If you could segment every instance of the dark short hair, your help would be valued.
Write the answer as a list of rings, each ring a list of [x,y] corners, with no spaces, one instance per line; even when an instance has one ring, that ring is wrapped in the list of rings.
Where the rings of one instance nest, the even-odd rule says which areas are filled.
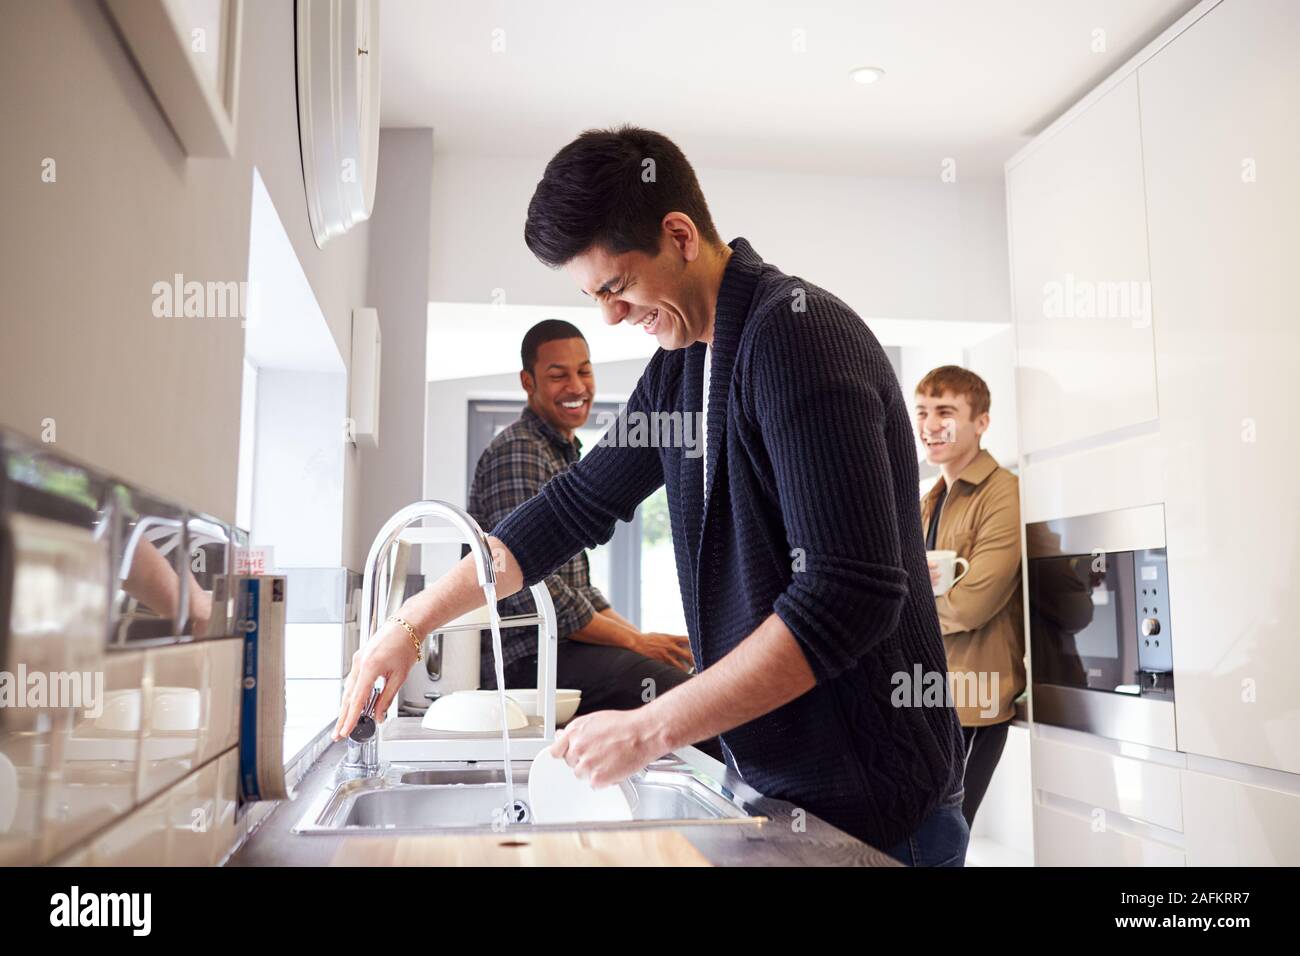
[[[580,330],[570,322],[556,319],[547,319],[538,323],[528,330],[522,342],[521,351],[522,369],[531,373],[536,363],[540,347],[547,342],[573,338],[585,339]]]
[[[971,416],[972,420],[989,411],[991,406],[991,396],[986,382],[977,374],[960,366],[946,365],[934,369],[927,373],[917,385],[916,394],[933,398],[940,398],[946,393],[951,393],[955,396],[965,396],[971,408]]]
[[[525,242],[537,258],[550,267],[559,267],[595,245],[614,255],[634,250],[653,255],[658,252],[662,219],[668,212],[679,211],[690,217],[705,240],[717,246],[721,243],[694,171],[679,147],[661,133],[626,125],[615,129],[586,131],[551,158],[529,204],[525,228]]]

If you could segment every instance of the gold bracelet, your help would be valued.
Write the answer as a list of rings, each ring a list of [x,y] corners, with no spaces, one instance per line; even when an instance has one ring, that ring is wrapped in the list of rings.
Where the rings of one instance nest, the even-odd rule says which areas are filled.
[[[417,655],[417,663],[423,661],[423,642],[411,625],[403,619],[395,615],[388,618],[388,622],[394,622],[398,624],[406,630],[412,639]]]

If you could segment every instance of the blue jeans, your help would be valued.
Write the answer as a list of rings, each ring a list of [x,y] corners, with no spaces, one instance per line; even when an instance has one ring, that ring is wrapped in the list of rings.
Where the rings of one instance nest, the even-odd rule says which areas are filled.
[[[913,834],[885,852],[906,866],[943,867],[963,867],[969,838],[969,829],[962,811],[965,789],[960,789],[947,798],[927,817]]]

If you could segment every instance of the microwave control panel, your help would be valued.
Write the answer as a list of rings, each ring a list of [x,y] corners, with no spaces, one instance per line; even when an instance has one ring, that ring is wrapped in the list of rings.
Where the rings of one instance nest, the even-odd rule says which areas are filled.
[[[1169,610],[1169,596],[1166,551],[1162,548],[1133,551],[1134,590],[1139,671],[1155,674],[1172,673],[1172,638]]]

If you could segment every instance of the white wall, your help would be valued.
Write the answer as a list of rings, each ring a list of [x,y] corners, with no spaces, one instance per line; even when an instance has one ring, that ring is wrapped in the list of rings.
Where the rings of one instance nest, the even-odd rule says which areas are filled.
[[[836,294],[866,319],[877,317],[1009,322],[1009,301],[1005,210],[1001,183],[962,183],[699,168],[698,174],[719,231],[727,239],[743,234],[765,259]],[[487,302],[501,289],[508,304],[589,305],[563,272],[552,272],[535,261],[522,240],[527,204],[549,156],[531,159],[437,153],[434,160],[433,217],[429,295],[430,301]]]
[[[981,443],[1002,466],[1015,469],[1018,464],[1018,454],[1015,375],[1014,333],[1011,328],[967,348],[965,355],[965,366],[983,378],[988,386],[991,398],[990,425]]]
[[[355,528],[350,566],[361,572],[371,539],[392,514],[421,496],[424,434],[424,393],[429,273],[430,183],[433,174],[432,131],[428,129],[382,130],[375,207],[370,224],[369,304],[377,309],[381,333],[381,374],[378,448],[361,450],[365,484],[362,496],[353,499]]]
[[[344,508],[343,467],[344,447],[342,424],[346,407],[346,378],[341,372],[336,374],[264,368],[258,371],[251,531],[253,544],[273,546],[276,568],[339,566],[342,558],[342,532]]]
[[[365,225],[317,250],[308,226],[296,118],[293,2],[258,3],[257,17],[244,16],[236,155],[228,160],[187,158],[99,2],[51,0],[5,5],[0,41],[0,88],[5,89],[0,179],[5,185],[5,222],[0,234],[0,286],[5,296],[0,338],[0,424],[39,439],[45,418],[57,423],[54,447],[180,502],[234,521],[244,330],[237,319],[154,318],[152,285],[181,272],[187,280],[237,282],[247,278],[253,167],[258,168],[342,354],[349,355],[351,307],[364,303],[368,238]],[[56,182],[42,182],[42,163],[55,160]],[[354,457],[348,454],[349,487],[355,482]]]
[[[704,169],[698,173],[714,219],[724,238],[745,235],[763,258],[836,294],[865,319],[879,318],[1010,321],[1003,190],[999,183],[949,184],[933,181]]]

